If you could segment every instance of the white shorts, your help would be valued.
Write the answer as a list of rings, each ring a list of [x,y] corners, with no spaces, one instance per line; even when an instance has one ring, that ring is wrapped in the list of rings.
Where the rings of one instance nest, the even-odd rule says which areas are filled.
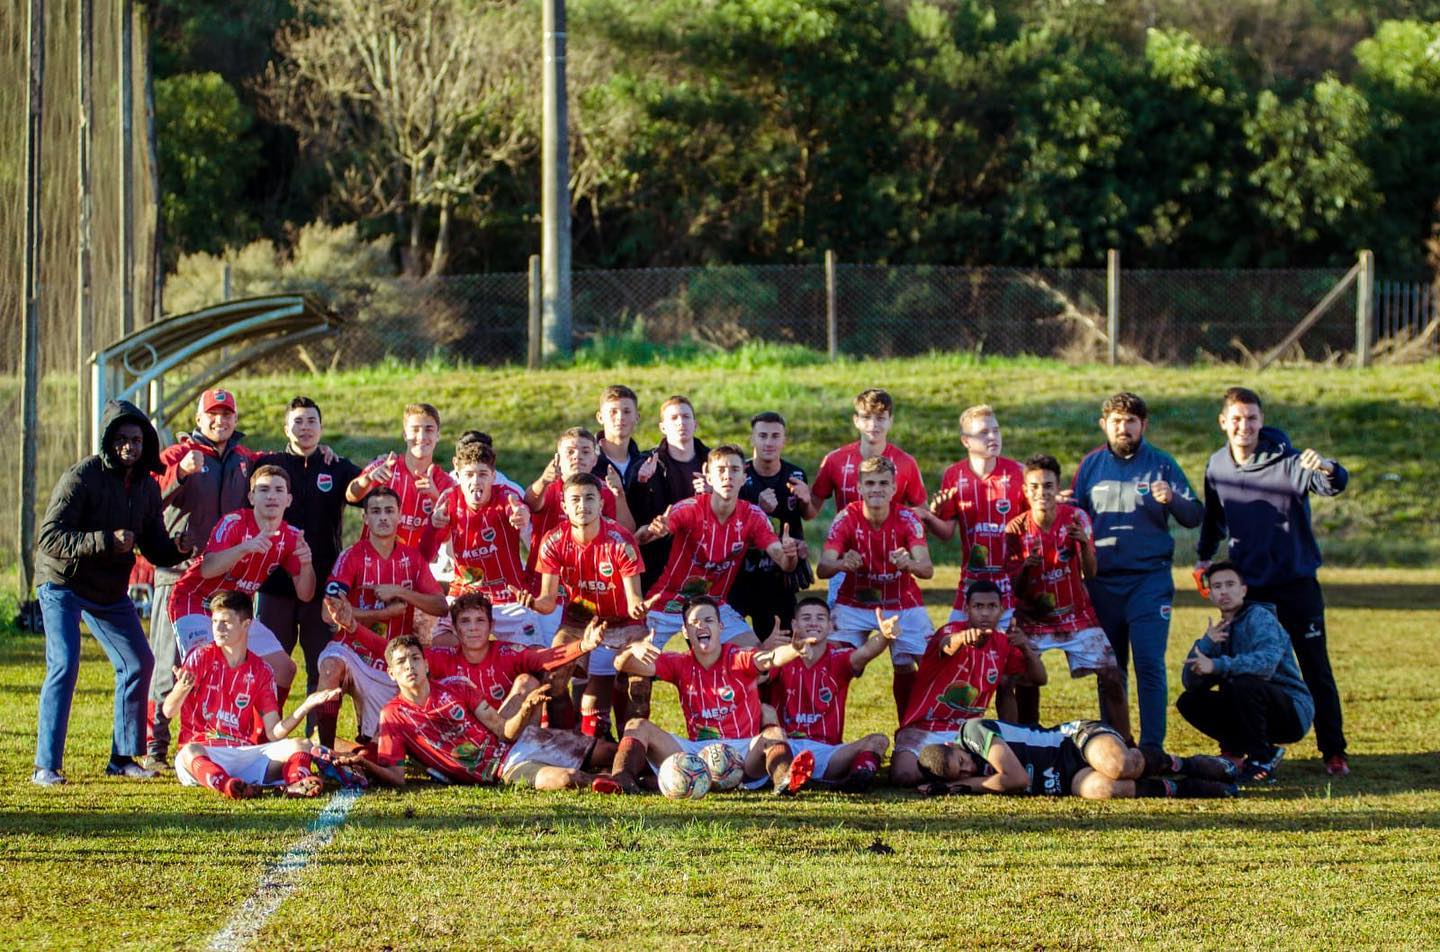
[[[1002,632],[1009,631],[1015,614],[1014,608],[1004,609],[998,624],[998,630]],[[957,623],[964,624],[968,622],[968,615],[963,609],[952,608],[946,623]]]
[[[325,646],[318,657],[319,663],[332,658],[342,663],[345,667],[356,702],[360,733],[367,737],[375,737],[378,730],[381,708],[398,694],[398,688],[387,672],[374,668],[349,646],[343,643],[332,641]]]
[[[580,658],[575,677],[582,679],[587,675],[604,676],[616,676],[615,659],[629,644],[646,638],[646,628],[637,622],[614,628],[607,627],[603,636],[602,644]],[[562,644],[582,640],[584,628],[571,626],[566,629],[568,636]]]
[[[663,648],[672,637],[683,630],[683,615],[679,613],[671,613],[652,611],[647,613],[647,624],[655,630],[653,642],[657,647]],[[722,625],[721,641],[725,645],[744,634],[753,635],[753,631],[741,615],[726,602],[721,602],[719,608],[719,619]]]
[[[1098,626],[1069,633],[1052,633],[1029,636],[1038,652],[1057,649],[1065,652],[1072,677],[1080,677],[1106,668],[1116,668],[1118,663],[1112,647],[1103,629]]]
[[[759,735],[749,738],[734,738],[690,740],[676,735],[672,735],[684,753],[698,755],[701,750],[715,743],[721,743],[738,754],[742,760],[747,760],[749,752],[763,740]],[[740,787],[751,790],[759,789],[770,783],[769,774],[762,774],[760,778],[743,780]],[[658,769],[659,764],[652,765]]]
[[[190,614],[175,620],[173,624],[177,643],[180,649],[182,659],[195,649],[213,641],[210,615]],[[286,654],[276,635],[258,619],[253,618],[249,627],[248,650],[260,656],[275,654]]]
[[[900,610],[900,633],[890,647],[892,660],[897,664],[912,662],[923,656],[934,629],[924,608],[918,607]],[[845,605],[836,605],[831,613],[835,631],[829,640],[859,648],[871,632],[876,630],[875,610]],[[882,615],[890,616],[894,610],[881,609]]]
[[[554,730],[526,725],[502,761],[500,776],[507,783],[522,783],[533,785],[535,768],[546,766],[572,770],[581,769],[594,740],[574,732]]]
[[[834,745],[806,739],[787,738],[787,742],[790,746],[793,754],[797,756],[804,751],[809,751],[813,754],[815,763],[812,776],[818,779],[824,779],[832,758],[842,745]]]
[[[287,739],[262,744],[238,746],[203,746],[204,755],[231,776],[250,784],[260,786],[267,785],[266,774],[271,763],[284,763],[294,752],[294,743]],[[194,778],[177,758],[175,765],[177,779],[185,786],[200,786],[199,781]],[[268,781],[268,785],[283,785],[283,778]]]
[[[492,605],[492,633],[495,640],[531,647],[549,648],[554,636],[560,625],[560,612],[558,608],[547,615],[542,615],[515,602]],[[454,633],[454,627],[450,617],[447,613],[436,619],[431,630],[431,640],[444,633]],[[453,604],[454,598],[449,600]]]
[[[907,728],[897,731],[895,738],[895,745],[894,754],[898,754],[903,751],[908,752],[918,757],[919,751],[928,745],[956,743],[958,736],[958,731],[927,731],[917,728]]]

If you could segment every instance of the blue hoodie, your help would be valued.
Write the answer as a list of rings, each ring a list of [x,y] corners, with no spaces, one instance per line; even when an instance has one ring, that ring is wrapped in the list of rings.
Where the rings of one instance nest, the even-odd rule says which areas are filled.
[[[1231,620],[1227,638],[1217,645],[1207,634],[1196,641],[1192,648],[1214,660],[1215,672],[1211,675],[1198,675],[1187,665],[1182,670],[1182,683],[1187,691],[1239,675],[1249,675],[1269,680],[1284,691],[1292,702],[1303,733],[1308,731],[1314,716],[1313,699],[1299,672],[1289,635],[1280,624],[1272,605],[1246,602]]]
[[[1332,475],[1300,466],[1300,455],[1283,431],[1267,426],[1262,428],[1254,456],[1243,465],[1235,463],[1227,445],[1216,451],[1208,461],[1204,477],[1205,515],[1196,551],[1201,561],[1213,558],[1223,538],[1229,537],[1228,559],[1238,566],[1247,586],[1272,586],[1314,576],[1322,561],[1311,524],[1308,493],[1331,497],[1345,490],[1349,473],[1336,461]]]
[[[1143,440],[1130,459],[1119,457],[1104,444],[1087,455],[1078,467],[1072,487],[1076,504],[1092,518],[1099,574],[1134,573],[1170,569],[1174,548],[1169,529],[1170,516],[1187,529],[1201,524],[1203,504],[1196,498],[1183,471],[1171,455]],[[1170,504],[1158,504],[1150,494],[1150,484],[1158,479],[1170,483],[1174,492]]]

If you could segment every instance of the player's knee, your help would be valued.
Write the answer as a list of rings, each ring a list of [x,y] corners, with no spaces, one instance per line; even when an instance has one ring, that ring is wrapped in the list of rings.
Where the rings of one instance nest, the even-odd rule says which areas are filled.
[[[917,666],[917,660],[913,655],[897,653],[892,656],[892,664],[896,675],[902,675],[906,673],[914,673]]]
[[[624,733],[627,736],[641,736],[648,732],[653,726],[647,718],[639,717],[631,717],[625,722]]]
[[[780,724],[777,711],[772,705],[762,703],[761,707],[762,719],[762,725],[767,727]]]
[[[1133,789],[1133,785],[1128,781],[1117,780],[1103,775],[1096,771],[1087,771],[1077,778],[1072,787],[1072,791],[1084,799],[1104,800],[1125,797],[1127,789]]]
[[[783,729],[777,724],[768,724],[762,730],[761,735],[764,740],[769,744],[784,742],[786,738]]]
[[[340,686],[345,670],[344,664],[335,658],[325,658],[319,662],[319,684],[317,689],[326,689]]]
[[[176,763],[182,766],[187,766],[192,759],[203,754],[205,750],[201,744],[191,743],[182,746],[177,752],[176,757]]]
[[[1097,674],[1097,679],[1101,687],[1107,690],[1124,690],[1125,681],[1119,668],[1112,667],[1098,669]]]
[[[864,751],[872,753],[878,756],[883,756],[889,747],[889,738],[885,734],[877,733],[872,733],[862,738],[860,742],[861,747]]]
[[[1116,779],[1126,775],[1128,749],[1119,738],[1107,734],[1092,738],[1086,745],[1084,753],[1085,761],[1097,772],[1107,778]]]

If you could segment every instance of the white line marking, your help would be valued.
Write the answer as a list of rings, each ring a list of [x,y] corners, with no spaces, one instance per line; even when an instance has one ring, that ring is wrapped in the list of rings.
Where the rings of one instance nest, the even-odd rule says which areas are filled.
[[[250,944],[279,906],[297,887],[300,874],[315,855],[329,843],[362,792],[358,790],[341,790],[332,796],[331,800],[311,824],[309,833],[294,845],[275,863],[267,869],[256,889],[207,947],[214,952],[237,952]]]

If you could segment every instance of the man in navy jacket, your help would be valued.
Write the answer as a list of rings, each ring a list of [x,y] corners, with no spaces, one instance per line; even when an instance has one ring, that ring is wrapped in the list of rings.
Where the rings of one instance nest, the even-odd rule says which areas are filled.
[[[1322,561],[1311,523],[1308,495],[1337,496],[1349,483],[1345,467],[1312,449],[1297,452],[1283,431],[1265,426],[1260,397],[1246,388],[1234,387],[1225,392],[1219,422],[1228,444],[1213,454],[1207,464],[1204,481],[1206,512],[1197,546],[1198,568],[1207,568],[1223,538],[1230,537],[1228,556],[1248,584],[1249,600],[1273,604],[1292,642],[1305,681],[1314,700],[1316,737],[1328,773],[1336,777],[1349,774],[1340,700],[1327,652],[1323,594],[1315,574]]]

